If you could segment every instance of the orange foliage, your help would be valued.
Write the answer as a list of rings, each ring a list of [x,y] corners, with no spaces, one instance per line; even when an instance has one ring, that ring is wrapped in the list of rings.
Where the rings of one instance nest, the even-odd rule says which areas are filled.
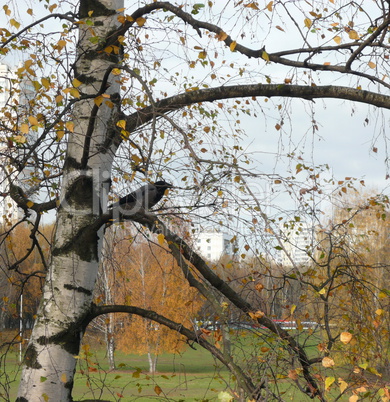
[[[191,327],[190,322],[196,315],[202,303],[194,290],[190,288],[175,260],[168,250],[160,246],[150,243],[145,243],[136,245],[124,239],[115,249],[113,258],[120,268],[117,272],[115,295],[117,304],[129,304],[156,312],[176,322],[180,322]],[[122,330],[118,333],[117,344],[118,348],[126,353],[135,352],[141,354],[149,353],[153,355],[158,355],[164,352],[177,352],[186,347],[179,334],[157,323],[135,315],[123,315]]]

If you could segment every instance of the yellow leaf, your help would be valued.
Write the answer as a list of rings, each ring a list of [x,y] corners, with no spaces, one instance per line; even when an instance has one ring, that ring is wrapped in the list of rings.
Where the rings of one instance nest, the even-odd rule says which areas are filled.
[[[33,11],[30,7],[27,11],[27,12],[29,15],[33,15]]]
[[[66,373],[62,373],[61,377],[61,381],[64,383],[68,382],[67,381],[67,377]]]
[[[160,233],[157,237],[158,242],[162,247],[164,244],[165,238],[164,234]]]
[[[136,21],[137,25],[141,27],[145,24],[146,20],[146,18],[142,17],[140,17],[136,19]]]
[[[229,47],[232,52],[234,51],[237,45],[237,42],[236,41],[232,41],[232,42]]]
[[[349,398],[349,402],[354,402],[358,401],[359,397],[357,395],[353,395]]]
[[[38,125],[39,123],[36,117],[32,116],[29,116],[28,119],[30,124],[33,125]]]
[[[383,309],[377,309],[375,313],[377,314],[375,315],[381,315],[385,312],[384,311]]]
[[[65,131],[63,130],[60,130],[56,131],[57,140],[61,140],[63,137],[65,133]]]
[[[273,1],[270,1],[266,6],[267,10],[271,12],[272,12]]]
[[[312,22],[309,18],[305,18],[304,21],[304,25],[308,28],[310,28],[312,24]]]
[[[6,15],[9,16],[11,15],[11,11],[7,5],[4,5],[3,8],[5,12]]]
[[[123,129],[127,128],[126,127],[126,120],[119,120],[116,124],[117,126]]]
[[[21,135],[17,135],[13,137],[13,140],[17,143],[25,143],[27,140],[25,136]]]
[[[291,316],[295,311],[297,306],[296,305],[292,305],[290,311]]]
[[[339,383],[340,393],[342,393],[347,389],[348,385],[349,384],[345,382],[345,381],[340,378],[338,380]]]
[[[332,39],[338,44],[342,43],[341,42],[341,37],[340,36],[336,36]]]
[[[322,360],[322,365],[326,368],[330,368],[334,366],[335,364],[333,359],[329,357],[324,357]]]
[[[160,395],[162,391],[162,390],[157,384],[154,388],[155,393],[158,395]]]
[[[335,378],[333,377],[327,377],[325,380],[325,390],[329,390],[330,386],[335,382]]]
[[[60,104],[64,98],[62,95],[57,95],[55,98],[55,100],[56,104]]]
[[[326,293],[326,289],[324,288],[321,289],[321,291],[320,289],[318,293],[322,295]]]
[[[75,98],[80,98],[80,94],[78,90],[75,88],[71,88],[69,92],[70,92],[71,95]]]
[[[268,62],[270,61],[268,53],[264,50],[262,53],[262,56],[261,56],[264,60]]]
[[[101,95],[97,96],[94,100],[94,104],[95,102],[96,106],[100,106],[102,103],[104,99],[105,98]]]
[[[374,62],[370,61],[369,63],[368,61],[368,66],[373,69],[377,66],[376,65]]]
[[[353,336],[351,333],[347,332],[342,332],[340,335],[340,341],[345,344],[348,344],[351,340]]]
[[[44,78],[42,78],[41,81],[42,85],[47,89],[51,88],[50,87],[50,81],[48,79]]]
[[[30,201],[29,200],[26,204],[28,208],[31,208],[34,204],[34,202]]]
[[[348,33],[350,39],[357,40],[359,39],[359,35],[358,34],[355,30],[351,29]]]
[[[14,19],[10,19],[10,21],[9,21],[11,26],[13,26],[17,29],[20,27],[20,23]]]
[[[223,41],[229,36],[223,31],[222,31],[216,35],[216,37],[218,40],[219,41]]]
[[[78,88],[82,83],[82,82],[75,78],[74,78],[72,82],[72,84],[74,88]]]
[[[65,123],[65,127],[66,127],[68,131],[73,132],[74,132],[74,123],[73,121],[69,121]]]
[[[58,41],[57,46],[58,50],[60,50],[66,46],[66,41],[62,39]]]
[[[21,124],[20,128],[20,132],[24,134],[27,134],[29,131],[29,125],[26,123],[22,123],[24,124]]]

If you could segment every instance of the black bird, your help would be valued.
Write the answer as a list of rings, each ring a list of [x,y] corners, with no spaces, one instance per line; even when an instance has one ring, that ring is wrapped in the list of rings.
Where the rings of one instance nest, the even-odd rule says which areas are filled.
[[[151,208],[155,205],[162,199],[164,195],[166,190],[173,187],[172,185],[164,181],[158,181],[153,184],[150,183],[145,185],[123,197],[120,198],[117,202],[110,205],[109,208],[114,208],[118,207],[123,209],[127,211],[132,210],[135,212],[141,208],[147,210]]]

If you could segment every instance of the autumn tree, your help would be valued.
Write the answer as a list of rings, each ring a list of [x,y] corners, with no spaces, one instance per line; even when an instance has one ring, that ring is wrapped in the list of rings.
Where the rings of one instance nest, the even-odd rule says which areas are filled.
[[[169,1],[141,1],[105,0],[81,2],[37,2],[22,9],[21,2],[4,4],[0,53],[8,62],[21,61],[12,76],[2,76],[1,145],[3,195],[12,197],[25,218],[40,219],[45,212],[54,210],[56,221],[45,285],[24,362],[18,401],[53,400],[70,401],[80,343],[87,325],[97,316],[119,312],[143,317],[174,330],[208,350],[228,368],[237,380],[240,396],[257,399],[279,397],[266,380],[273,370],[268,364],[263,371],[245,370],[230,352],[225,353],[193,329],[151,310],[131,305],[95,305],[93,297],[106,226],[117,220],[138,222],[165,241],[189,285],[211,302],[216,311],[232,304],[257,325],[266,328],[292,362],[290,376],[284,376],[303,393],[324,400],[332,381],[313,374],[337,340],[330,334],[331,343],[317,357],[309,358],[304,345],[276,324],[269,316],[246,300],[211,268],[186,239],[169,228],[169,215],[181,216],[188,222],[207,219],[212,224],[243,228],[241,236],[246,251],[252,250],[254,255],[267,254],[283,246],[278,231],[279,217],[264,209],[265,196],[253,183],[266,181],[278,187],[307,210],[314,205],[307,200],[324,194],[325,189],[319,187],[319,169],[293,150],[286,155],[294,169],[286,175],[271,171],[261,171],[250,152],[242,143],[244,136],[241,119],[248,116],[261,122],[275,107],[276,117],[271,117],[272,124],[281,141],[301,118],[295,118],[295,111],[307,108],[307,131],[316,133],[320,126],[315,117],[314,100],[332,98],[361,104],[366,124],[370,124],[369,111],[375,115],[375,138],[385,131],[390,105],[388,71],[389,3],[378,0],[362,4],[341,0],[315,2],[311,5],[305,1],[260,3],[238,1],[176,4]],[[134,211],[107,209],[108,199],[161,177],[173,182],[177,189],[170,196],[174,210]],[[328,290],[322,282],[311,287],[321,295],[321,307],[326,309]],[[290,271],[281,277],[287,281],[297,280],[299,273]],[[39,249],[38,235],[33,228],[31,235],[33,247]],[[28,185],[20,184],[26,173],[26,167],[30,167]],[[27,88],[30,95],[23,104],[20,97]]]
[[[191,327],[195,319],[201,301],[195,299],[196,294],[185,281],[177,264],[170,252],[158,244],[148,243],[133,244],[134,238],[130,236],[126,236],[117,244],[113,258],[118,268],[115,273],[116,277],[115,285],[112,290],[115,295],[115,304],[130,304],[145,309],[155,311],[176,322],[181,322],[187,327]],[[118,349],[127,352],[133,352],[147,355],[151,374],[156,371],[158,356],[164,352],[175,352],[182,351],[186,346],[185,340],[177,333],[165,327],[140,316],[124,316],[121,321],[121,325],[118,329],[117,344]]]

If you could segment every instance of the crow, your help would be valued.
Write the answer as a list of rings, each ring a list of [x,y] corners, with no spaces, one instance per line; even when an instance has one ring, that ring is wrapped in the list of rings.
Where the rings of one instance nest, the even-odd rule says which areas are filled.
[[[164,195],[166,190],[173,187],[172,185],[164,181],[158,181],[153,184],[150,183],[145,185],[123,197],[122,197],[116,202],[112,204],[108,207],[109,209],[120,208],[127,211],[132,210],[135,212],[141,208],[147,210],[151,208],[155,205],[162,199]]]

